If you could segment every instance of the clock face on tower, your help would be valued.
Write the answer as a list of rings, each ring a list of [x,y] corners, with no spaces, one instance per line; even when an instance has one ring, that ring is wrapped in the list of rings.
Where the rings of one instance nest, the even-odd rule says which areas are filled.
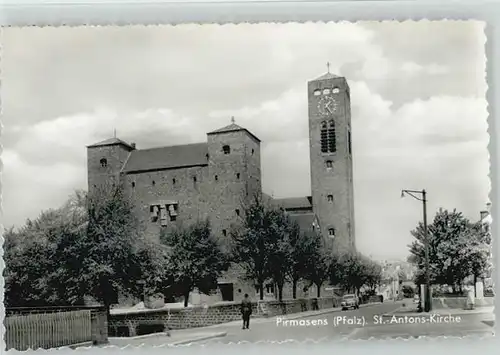
[[[338,103],[334,97],[330,96],[324,96],[319,100],[318,105],[318,110],[321,115],[327,116],[332,114],[336,112],[337,111]]]

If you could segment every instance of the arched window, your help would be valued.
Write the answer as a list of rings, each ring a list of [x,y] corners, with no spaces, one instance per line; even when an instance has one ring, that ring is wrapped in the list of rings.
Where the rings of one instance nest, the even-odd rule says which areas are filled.
[[[328,228],[328,234],[330,238],[336,237],[335,236],[335,230],[334,228],[330,228],[329,230]]]
[[[321,95],[321,90],[317,89],[314,91],[314,96],[318,96]]]
[[[333,88],[332,93],[336,94],[340,92],[338,91],[340,91],[338,87],[334,87],[336,88]]]
[[[100,160],[100,163],[101,167],[107,167],[107,159],[103,158]]]
[[[327,196],[327,201],[329,202],[333,202],[333,194],[332,196],[331,194]]]
[[[323,90],[323,94],[326,95],[330,94],[331,90],[330,92],[330,89],[327,88]]]
[[[223,149],[224,154],[230,154],[230,147],[229,145],[225,145],[224,144]]]
[[[326,167],[329,171],[330,170],[333,168],[333,162],[331,160],[327,160],[326,163]]]

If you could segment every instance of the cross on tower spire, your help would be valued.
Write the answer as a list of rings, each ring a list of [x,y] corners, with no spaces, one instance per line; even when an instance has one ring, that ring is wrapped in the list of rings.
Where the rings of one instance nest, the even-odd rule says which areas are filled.
[[[232,116],[231,119],[231,123],[233,123],[234,125],[235,121],[234,116]]]
[[[116,127],[114,130],[114,138],[116,138]]]
[[[330,73],[330,62],[328,62],[326,63],[327,67],[327,72]]]

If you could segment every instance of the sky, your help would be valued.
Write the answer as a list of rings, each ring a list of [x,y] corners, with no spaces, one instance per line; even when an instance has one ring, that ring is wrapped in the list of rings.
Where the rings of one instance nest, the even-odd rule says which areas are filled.
[[[75,189],[86,189],[86,146],[111,137],[115,128],[119,138],[137,144],[138,149],[206,141],[207,132],[229,124],[231,117],[261,139],[263,191],[276,197],[292,197],[310,195],[310,183],[307,102],[307,82],[325,73],[330,62],[330,72],[347,78],[351,91],[356,238],[359,251],[376,259],[405,259],[412,239],[410,232],[422,217],[422,204],[408,197],[401,200],[401,189],[427,189],[431,219],[439,208],[456,209],[475,221],[487,203],[490,189],[485,65],[486,67],[484,26],[480,22],[446,21],[422,22],[388,22],[151,26],[108,27],[3,28],[2,99],[3,223],[5,227],[22,225],[27,218],[36,218],[42,210],[59,207]]]

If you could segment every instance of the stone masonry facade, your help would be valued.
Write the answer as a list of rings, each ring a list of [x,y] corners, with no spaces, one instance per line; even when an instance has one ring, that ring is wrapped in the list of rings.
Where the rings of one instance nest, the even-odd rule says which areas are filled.
[[[271,198],[262,192],[260,139],[250,131],[232,122],[227,126],[208,133],[206,142],[146,149],[137,149],[136,145],[114,137],[87,147],[88,186],[90,194],[102,184],[119,183],[130,199],[147,238],[158,239],[162,230],[168,231],[206,219],[210,221],[213,234],[222,241],[229,236],[231,229],[242,222],[245,209],[256,195],[268,198],[269,202],[286,210],[306,233],[319,233],[335,248],[355,249],[353,180],[350,107],[350,96],[347,80],[328,73],[308,83],[309,123],[311,179],[311,196],[276,199]],[[220,301],[239,301],[246,292],[254,297],[257,291],[254,285],[240,281],[241,270],[235,264],[219,281]],[[272,286],[267,285],[268,293],[275,293]],[[284,295],[292,294],[287,286]]]

